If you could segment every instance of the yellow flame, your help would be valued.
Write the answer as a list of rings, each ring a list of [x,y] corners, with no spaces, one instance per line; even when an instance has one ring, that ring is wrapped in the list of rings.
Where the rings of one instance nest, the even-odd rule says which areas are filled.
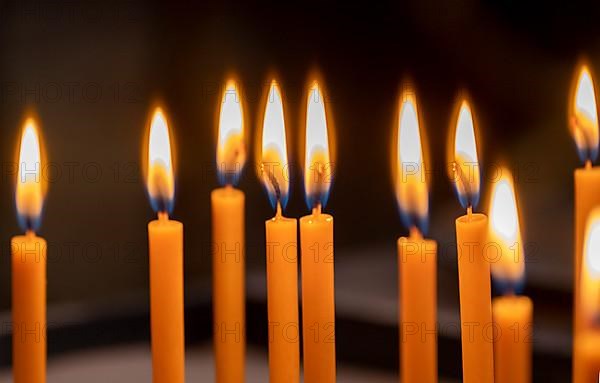
[[[587,221],[585,239],[583,253],[583,258],[580,285],[580,292],[581,306],[586,320],[591,321],[595,320],[600,312],[600,208],[595,208],[590,214]]]
[[[401,97],[400,102],[397,142],[397,163],[396,186],[396,195],[398,203],[403,213],[420,217],[425,218],[428,211],[428,190],[425,173],[418,113],[417,109],[416,96],[412,91],[404,91]]]
[[[579,150],[584,152],[595,151],[598,149],[599,134],[597,108],[594,84],[590,70],[585,64],[580,69],[577,79],[575,91],[572,101],[571,110],[571,132],[574,139]]]
[[[456,124],[456,129],[454,139],[454,179],[457,190],[460,195],[472,197],[478,195],[480,187],[480,173],[476,141],[473,118],[470,105],[466,100],[463,100],[460,107]]]
[[[326,198],[332,179],[332,165],[330,161],[329,140],[325,104],[322,91],[317,81],[315,81],[310,88],[307,103],[305,147],[305,167],[304,174],[305,190],[308,196],[317,197],[316,203],[322,203],[322,198]]]
[[[219,117],[218,139],[217,146],[217,164],[219,171],[239,175],[244,165],[246,157],[246,152],[244,138],[244,120],[243,115],[242,102],[238,87],[234,80],[228,80],[222,98]]]
[[[501,175],[498,181],[494,183],[493,187],[489,213],[490,217],[489,230],[490,240],[499,251],[498,255],[492,263],[492,272],[494,277],[505,281],[518,282],[523,276],[525,268],[523,246],[520,229],[519,218],[513,180],[509,170],[505,168],[500,168]]]
[[[43,206],[44,192],[42,178],[42,169],[40,143],[37,126],[34,119],[28,118],[24,125],[22,133],[19,153],[18,176],[16,187],[16,204],[18,214],[28,220],[35,220],[40,217]]]
[[[150,197],[154,200],[159,200],[167,204],[173,201],[174,195],[174,177],[169,129],[166,116],[161,108],[156,108],[152,117],[149,136],[148,157],[148,165],[147,186]],[[168,206],[161,206],[161,209],[166,209]]]
[[[287,196],[289,188],[289,171],[287,161],[286,133],[282,98],[280,88],[276,81],[272,80],[270,87],[267,102],[265,108],[262,136],[262,180],[271,197],[280,200]]]

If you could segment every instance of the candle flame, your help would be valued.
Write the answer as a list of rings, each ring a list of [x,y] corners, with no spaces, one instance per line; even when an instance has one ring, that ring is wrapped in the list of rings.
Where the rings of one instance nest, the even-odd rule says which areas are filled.
[[[157,212],[171,212],[173,207],[174,195],[174,176],[172,160],[171,147],[169,128],[166,116],[161,108],[156,108],[152,116],[149,136],[148,149],[148,157],[147,188],[153,209]]]
[[[598,118],[595,91],[594,84],[590,70],[586,65],[582,65],[579,71],[577,78],[575,90],[570,111],[571,117],[570,124],[571,132],[577,146],[580,157],[583,162],[588,161],[594,161],[598,153],[599,135]]]
[[[333,165],[330,160],[329,138],[328,133],[328,126],[325,107],[325,102],[322,90],[317,81],[310,86],[307,103],[305,149],[305,156],[304,183],[306,195],[306,201],[309,208],[314,208],[318,206],[325,206],[333,178]]]
[[[262,155],[261,174],[263,183],[268,193],[271,204],[275,208],[278,202],[284,209],[287,203],[289,188],[289,170],[287,162],[287,153],[285,124],[282,98],[280,88],[277,82],[273,80],[270,86],[267,102],[265,108],[262,136]]]
[[[465,99],[460,104],[456,125],[454,140],[454,146],[453,179],[460,203],[465,208],[476,206],[479,200],[480,182],[480,172],[473,118],[470,105]]]
[[[425,232],[428,210],[428,189],[425,174],[419,120],[417,109],[416,97],[413,91],[409,89],[404,91],[401,96],[400,102],[397,139],[397,151],[396,178],[395,187],[398,206],[405,225],[410,228],[417,227],[421,232]]]
[[[600,208],[595,208],[590,214],[587,221],[585,240],[583,252],[583,258],[580,284],[581,304],[585,319],[589,321],[597,321],[600,314]]]
[[[220,108],[218,133],[217,152],[217,164],[220,181],[222,185],[236,185],[246,160],[246,152],[244,138],[244,123],[242,103],[238,87],[234,80],[229,80],[226,84]]]
[[[33,118],[28,118],[24,125],[21,138],[19,154],[18,173],[16,187],[16,204],[20,227],[27,231],[31,230],[34,231],[39,227],[44,199],[44,185],[42,181],[42,170],[40,142],[38,133],[37,124]]]
[[[514,189],[514,183],[510,172],[505,168],[501,168],[501,175],[499,180],[494,184],[490,204],[490,224],[489,229],[490,239],[499,253],[492,264],[492,273],[495,278],[502,282],[509,284],[513,290],[521,284],[525,270],[523,243],[522,244],[516,197]]]

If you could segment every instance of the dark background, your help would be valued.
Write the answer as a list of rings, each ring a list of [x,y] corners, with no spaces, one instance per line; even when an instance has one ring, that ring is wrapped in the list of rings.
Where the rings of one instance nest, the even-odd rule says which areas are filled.
[[[244,99],[250,125],[248,149],[253,149],[261,96],[272,74],[276,72],[283,88],[292,161],[298,163],[297,142],[302,96],[309,72],[321,72],[336,129],[337,173],[326,211],[335,215],[336,263],[357,262],[363,283],[380,279],[390,279],[390,294],[395,294],[395,267],[379,270],[369,267],[378,257],[394,258],[395,239],[407,231],[401,225],[390,178],[390,142],[399,85],[409,75],[416,85],[434,170],[431,197],[430,236],[447,245],[454,239],[453,220],[462,212],[445,172],[446,146],[450,116],[458,90],[466,89],[472,98],[482,136],[480,161],[488,168],[503,160],[514,168],[525,240],[532,245],[527,277],[532,297],[538,294],[542,312],[559,313],[568,339],[572,252],[572,170],[580,164],[566,124],[567,97],[577,59],[584,53],[594,69],[600,58],[600,30],[597,5],[575,4],[458,1],[450,2],[359,2],[342,5],[318,2],[233,5],[227,2],[201,5],[191,1],[148,2],[134,1],[0,1],[0,158],[2,162],[0,192],[0,312],[10,309],[10,276],[9,237],[19,233],[14,204],[14,159],[24,113],[32,108],[39,117],[45,146],[53,169],[40,232],[51,244],[48,268],[48,299],[50,307],[70,304],[105,305],[138,294],[141,313],[147,310],[148,271],[146,223],[154,217],[146,196],[140,164],[146,118],[152,103],[161,98],[167,106],[177,149],[176,199],[173,217],[185,223],[185,287],[210,297],[210,191],[218,185],[214,169],[216,110],[227,73],[235,72],[245,90]],[[252,150],[239,186],[247,195],[248,272],[264,270],[263,221],[273,213],[251,165],[256,161]],[[298,217],[307,213],[300,177],[296,174],[286,215]],[[455,274],[455,258],[449,256],[440,258],[440,268]],[[486,211],[489,182],[484,182],[480,211]],[[454,276],[439,289],[456,289]],[[92,318],[100,311],[76,310]],[[355,333],[338,330],[338,340]],[[373,344],[387,344],[386,339],[369,339]]]

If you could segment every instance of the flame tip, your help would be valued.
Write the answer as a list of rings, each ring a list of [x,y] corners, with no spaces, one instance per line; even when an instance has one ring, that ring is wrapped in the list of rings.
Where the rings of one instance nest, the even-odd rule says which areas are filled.
[[[171,142],[171,134],[167,117],[163,109],[157,105],[152,115],[148,139],[147,176],[146,185],[153,209],[158,213],[168,213],[172,211],[174,199],[174,175]]]
[[[19,152],[19,157],[16,190],[16,204],[19,222],[20,226],[25,230],[33,230],[37,229],[40,223],[44,199],[44,182],[41,172],[41,162],[42,160],[40,138],[38,132],[37,125],[33,117],[27,117],[22,129]]]

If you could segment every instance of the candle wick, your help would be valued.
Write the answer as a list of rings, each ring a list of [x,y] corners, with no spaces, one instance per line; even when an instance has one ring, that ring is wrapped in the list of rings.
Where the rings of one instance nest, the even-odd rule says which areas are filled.
[[[279,218],[282,216],[282,209],[281,204],[278,198],[276,208],[276,217]]]
[[[166,221],[170,218],[168,218],[168,213],[165,211],[159,211],[158,213],[158,217],[159,221]]]
[[[468,221],[471,221],[472,217],[472,205],[468,205],[467,210],[467,215]]]
[[[420,230],[419,230],[417,226],[412,226],[409,231],[409,235],[411,238],[418,239],[422,239],[422,234]]]
[[[322,206],[320,202],[316,204],[314,208],[313,206],[312,214],[315,215],[319,215],[321,214]]]
[[[33,237],[35,236],[35,232],[31,229],[27,229],[25,235],[28,237]]]
[[[592,163],[590,159],[588,158],[585,163],[585,168],[586,170],[590,170],[592,167]]]
[[[281,189],[279,184],[276,178],[272,172],[267,172],[267,177],[273,188],[275,193],[276,200],[279,202],[281,199]]]

